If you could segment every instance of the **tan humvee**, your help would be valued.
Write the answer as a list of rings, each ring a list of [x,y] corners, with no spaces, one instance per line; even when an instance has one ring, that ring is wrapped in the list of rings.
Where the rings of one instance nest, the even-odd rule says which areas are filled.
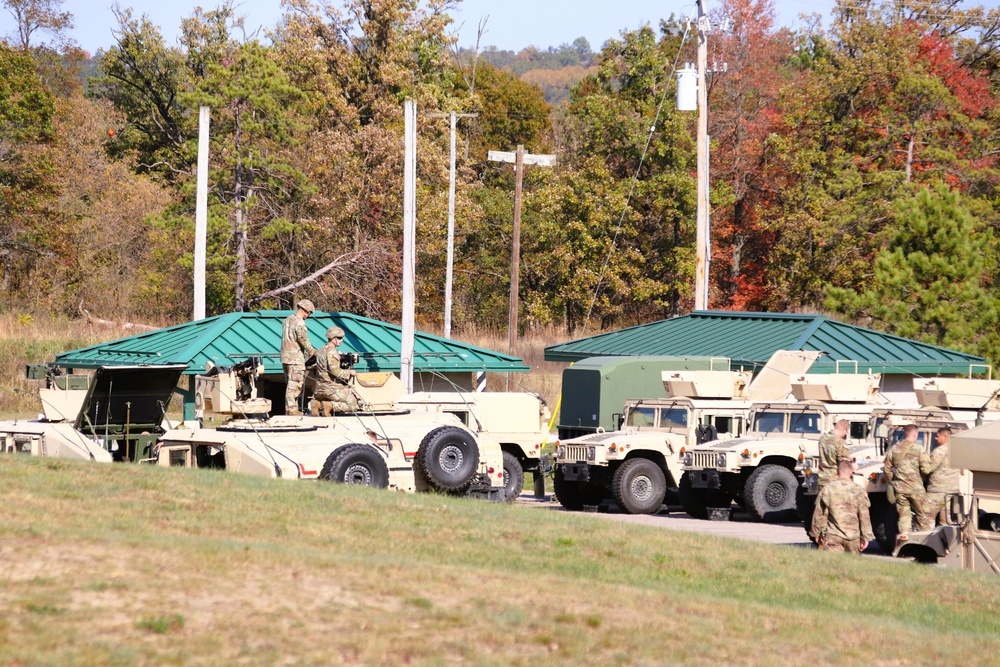
[[[865,445],[871,413],[875,408],[881,376],[877,374],[837,374],[793,375],[790,382],[791,392],[798,402],[757,403],[752,407],[749,432],[740,439],[707,443],[687,451],[682,462],[686,481],[682,487],[714,494],[713,500],[725,508],[735,499],[758,521],[771,522],[794,520],[798,518],[796,497],[801,480],[801,461],[818,456],[818,441],[841,418],[852,424],[847,439],[850,446]],[[701,516],[701,505],[696,505],[697,512],[691,512],[692,516]]]
[[[654,513],[660,511],[668,489],[680,488],[682,504],[693,513],[698,513],[697,504],[705,513],[710,494],[691,490],[683,479],[681,465],[686,450],[702,442],[739,437],[746,431],[748,414],[754,398],[785,397],[789,392],[788,377],[790,373],[806,371],[818,354],[782,351],[776,353],[754,380],[750,372],[730,370],[730,360],[722,358],[719,370],[691,371],[662,371],[666,398],[628,400],[624,406],[621,429],[611,432],[603,431],[559,442],[556,450],[555,491],[557,499],[567,509],[578,510],[611,497],[622,510],[631,513]]]

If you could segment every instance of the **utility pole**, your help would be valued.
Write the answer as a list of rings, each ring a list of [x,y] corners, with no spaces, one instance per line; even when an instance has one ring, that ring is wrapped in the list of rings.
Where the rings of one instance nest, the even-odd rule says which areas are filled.
[[[518,301],[519,279],[521,202],[523,173],[526,165],[535,165],[551,167],[556,165],[556,156],[547,154],[533,154],[525,153],[523,145],[518,145],[516,152],[488,151],[488,160],[493,161],[514,163],[516,176],[515,185],[512,243],[511,280],[508,333],[508,353],[511,353],[518,332]]]
[[[206,302],[205,289],[206,279],[207,211],[210,110],[208,106],[200,106],[199,111],[199,124],[196,193],[195,245],[194,252],[194,298],[193,321],[204,319],[206,315]]]
[[[452,293],[454,250],[455,207],[456,172],[456,118],[471,118],[478,117],[477,113],[458,114],[453,111],[448,114],[433,113],[427,115],[431,117],[450,117],[450,171],[448,216],[446,277],[444,323],[444,338],[450,339],[451,327]]]
[[[709,216],[709,151],[708,118],[707,75],[707,38],[710,28],[706,5],[708,0],[697,0],[698,7],[697,92],[698,117],[697,130],[697,200],[696,235],[695,310],[706,310],[708,306],[708,283],[710,255]]]

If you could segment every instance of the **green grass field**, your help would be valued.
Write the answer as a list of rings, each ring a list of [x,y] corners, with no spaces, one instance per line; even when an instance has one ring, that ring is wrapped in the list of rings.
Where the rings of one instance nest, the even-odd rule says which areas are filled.
[[[433,495],[409,495],[323,483],[258,479],[232,473],[64,462],[5,456],[0,469],[0,665],[543,665],[782,664],[949,665],[994,664],[1000,647],[1000,579],[870,557],[860,558],[613,523],[590,516]]]

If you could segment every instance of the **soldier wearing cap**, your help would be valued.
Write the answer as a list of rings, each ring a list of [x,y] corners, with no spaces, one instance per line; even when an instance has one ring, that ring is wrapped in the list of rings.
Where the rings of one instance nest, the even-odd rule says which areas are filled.
[[[356,370],[341,368],[341,356],[337,349],[345,335],[345,331],[336,325],[327,330],[326,334],[328,341],[316,354],[316,385],[311,413],[316,416],[330,416],[335,412],[354,412],[360,408],[356,395],[351,389],[350,382],[356,375]]]
[[[298,403],[305,379],[305,361],[317,353],[310,342],[305,321],[315,310],[314,304],[308,299],[302,299],[297,304],[297,311],[284,320],[283,325],[280,358],[283,368],[286,382],[285,405],[285,413],[289,415],[302,415]]]

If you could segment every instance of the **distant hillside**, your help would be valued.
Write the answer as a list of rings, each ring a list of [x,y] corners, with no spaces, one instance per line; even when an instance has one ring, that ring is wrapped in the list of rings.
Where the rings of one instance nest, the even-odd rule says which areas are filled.
[[[588,40],[581,36],[571,43],[540,50],[534,46],[527,47],[518,52],[498,49],[494,46],[489,46],[479,53],[480,59],[496,67],[513,73],[524,81],[536,86],[544,92],[546,102],[555,105],[568,98],[571,87],[584,77],[595,72],[600,55],[592,52]],[[469,62],[475,55],[472,49],[461,49],[458,55],[463,62]]]

